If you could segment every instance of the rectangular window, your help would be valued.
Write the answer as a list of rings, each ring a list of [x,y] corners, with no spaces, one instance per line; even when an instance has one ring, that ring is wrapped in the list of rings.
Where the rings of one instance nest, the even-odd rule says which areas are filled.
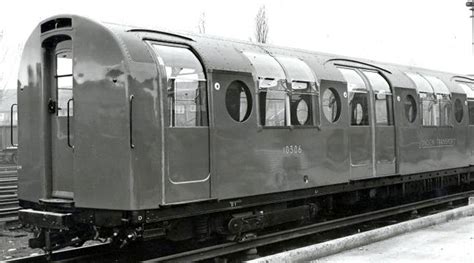
[[[468,103],[469,119],[469,125],[474,125],[474,100],[469,100]]]
[[[288,121],[287,112],[287,106],[289,102],[289,98],[287,92],[284,88],[283,84],[283,80],[278,81],[274,80],[267,79],[259,80],[259,93],[260,121],[262,126],[271,126],[276,127],[287,126]]]
[[[449,95],[443,94],[438,94],[437,96],[440,108],[440,126],[451,126],[453,125],[451,116],[452,106],[451,100]]]
[[[438,126],[439,124],[439,116],[440,118],[439,111],[438,102],[434,94],[430,93],[431,94],[425,93],[421,93],[419,94],[421,101],[421,110],[422,114],[423,126]]]
[[[164,68],[168,82],[167,90],[169,113],[169,127],[187,127],[208,126],[207,105],[207,98],[206,81],[203,68],[199,60],[190,49],[183,47],[152,44],[154,50],[157,56],[159,62]]]
[[[375,95],[374,93],[375,108],[375,112],[376,124],[379,125],[393,125],[393,120],[392,115],[393,117],[392,105],[391,101],[392,101],[392,94],[377,93]]]
[[[316,84],[316,79],[310,67],[301,59],[287,56],[275,56],[275,58],[283,68],[289,85],[288,90],[290,98],[290,117],[292,126],[314,126],[319,119],[320,118],[315,118],[318,100],[318,92]]]
[[[56,55],[56,74],[57,106],[57,116],[62,117],[67,116],[68,108],[69,105],[69,116],[73,116],[73,102],[71,101],[73,97],[73,77],[72,73],[73,69],[72,62],[72,53],[68,51],[69,52],[61,52]]]
[[[375,113],[375,123],[378,125],[393,125],[393,113],[392,94],[390,86],[386,79],[379,73],[374,71],[362,70],[363,74],[367,77],[374,93]]]

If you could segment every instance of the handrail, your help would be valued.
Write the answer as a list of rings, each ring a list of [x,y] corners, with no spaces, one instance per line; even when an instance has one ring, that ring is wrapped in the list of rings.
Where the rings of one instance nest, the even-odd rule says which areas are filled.
[[[71,145],[70,136],[70,102],[74,100],[73,98],[72,98],[67,101],[67,143],[70,148],[74,149],[74,147],[75,146]]]
[[[135,146],[133,142],[133,121],[132,117],[133,111],[133,105],[134,95],[130,95],[129,100],[129,126],[130,142],[130,146],[132,149],[136,147]]]
[[[11,142],[11,146],[16,147],[19,145],[17,144],[15,144],[14,141],[13,127],[14,119],[13,108],[19,104],[13,104],[11,105],[10,120],[10,129],[11,137],[10,135]],[[18,106],[17,108],[18,111]]]

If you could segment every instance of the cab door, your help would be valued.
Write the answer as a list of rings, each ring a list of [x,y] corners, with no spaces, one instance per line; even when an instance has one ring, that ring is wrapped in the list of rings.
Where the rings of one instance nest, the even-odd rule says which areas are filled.
[[[66,198],[71,199],[74,197],[73,192],[73,138],[73,85],[72,40],[64,40],[59,42],[51,49],[46,54],[46,64],[50,75],[45,77],[48,81],[44,87],[49,90],[48,110],[50,123],[51,149],[51,196],[58,198]]]
[[[164,146],[165,153],[163,182],[164,188],[163,203],[168,204],[208,199],[210,195],[209,134],[207,96],[207,84],[203,66],[194,52],[187,46],[163,43],[149,43],[158,58],[159,68],[162,81],[161,93],[162,99]]]

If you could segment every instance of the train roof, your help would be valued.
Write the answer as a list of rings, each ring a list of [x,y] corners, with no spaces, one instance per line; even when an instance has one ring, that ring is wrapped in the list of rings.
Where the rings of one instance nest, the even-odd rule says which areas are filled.
[[[75,15],[59,15],[45,20],[39,24],[42,32],[61,20],[67,26],[74,27],[75,21],[80,24],[86,21],[95,26],[105,28],[114,34],[116,39],[125,50],[125,54],[131,61],[139,63],[153,63],[152,59],[144,47],[143,40],[165,42],[186,45],[192,47],[200,56],[205,67],[209,70],[219,70],[245,72],[255,72],[252,66],[242,53],[246,52],[267,53],[285,56],[290,56],[300,58],[310,65],[317,77],[322,76],[326,79],[333,80],[340,80],[341,76],[339,72],[330,69],[326,64],[336,64],[355,65],[373,68],[393,75],[392,81],[395,86],[416,88],[414,84],[405,76],[404,72],[415,72],[432,75],[450,83],[453,79],[470,82],[474,82],[474,78],[470,76],[411,66],[388,63],[372,60],[306,50],[252,42],[215,36],[184,32],[173,31],[165,29],[153,29],[103,22],[97,22]],[[465,93],[463,89],[455,85],[449,85],[450,92]]]

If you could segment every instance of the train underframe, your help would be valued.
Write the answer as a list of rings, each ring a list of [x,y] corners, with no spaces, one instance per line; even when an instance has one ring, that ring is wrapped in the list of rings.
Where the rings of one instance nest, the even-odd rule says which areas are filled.
[[[440,171],[353,181],[343,184],[228,200],[212,201],[165,207],[159,209],[142,211],[118,211],[75,208],[72,201],[53,199],[34,203],[20,200],[22,208],[19,213],[21,223],[36,228],[36,236],[29,241],[30,247],[50,251],[69,246],[80,246],[88,240],[111,241],[121,247],[139,241],[162,239],[173,241],[184,241],[203,242],[211,240],[234,240],[241,241],[273,228],[289,227],[326,219],[339,210],[348,212],[352,209],[361,209],[417,200],[434,196],[441,196],[450,193],[474,188],[474,166]]]

